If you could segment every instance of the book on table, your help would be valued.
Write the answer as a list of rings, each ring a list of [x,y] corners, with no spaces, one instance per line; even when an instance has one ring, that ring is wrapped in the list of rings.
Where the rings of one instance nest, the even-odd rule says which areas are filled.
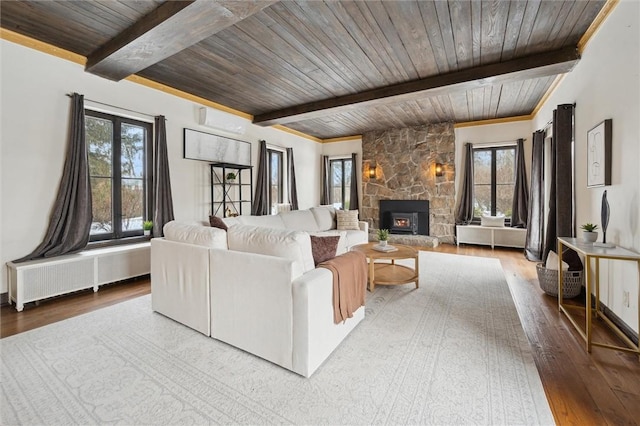
[[[374,245],[372,248],[377,251],[384,252],[391,252],[396,251],[399,249],[398,248],[391,245],[387,245],[383,246],[379,245]]]

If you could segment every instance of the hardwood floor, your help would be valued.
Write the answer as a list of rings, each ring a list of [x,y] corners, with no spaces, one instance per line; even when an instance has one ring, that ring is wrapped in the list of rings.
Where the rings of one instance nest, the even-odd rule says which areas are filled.
[[[466,255],[498,258],[501,262],[536,363],[549,403],[558,425],[640,425],[640,362],[637,357],[625,352],[594,347],[590,355],[585,350],[583,340],[565,317],[558,312],[557,300],[544,294],[539,288],[534,263],[527,261],[519,250],[470,246],[442,245],[435,249],[423,248],[424,250]],[[2,306],[0,310],[0,337],[5,337],[150,293],[150,282],[148,278],[105,286],[95,293],[90,290],[41,302],[38,306],[29,303],[21,313],[16,312],[13,306]],[[595,337],[599,340],[622,345],[612,332],[597,324]]]

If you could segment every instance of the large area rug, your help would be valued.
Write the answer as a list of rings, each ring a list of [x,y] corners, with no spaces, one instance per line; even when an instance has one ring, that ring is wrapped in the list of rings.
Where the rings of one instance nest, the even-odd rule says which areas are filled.
[[[213,340],[151,311],[149,295],[48,326],[0,340],[2,360],[0,424],[218,424],[491,424],[514,425],[553,424],[553,419],[505,278],[499,260],[425,252],[420,253],[420,289],[413,286],[379,287],[367,299],[366,318],[309,380],[223,343]]]

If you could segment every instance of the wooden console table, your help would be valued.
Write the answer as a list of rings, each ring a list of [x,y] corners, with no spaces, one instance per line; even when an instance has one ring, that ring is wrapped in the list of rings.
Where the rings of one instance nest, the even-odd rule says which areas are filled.
[[[640,286],[640,254],[620,247],[607,248],[595,246],[591,243],[585,243],[576,238],[568,237],[558,237],[558,270],[562,272],[562,255],[564,247],[571,248],[585,257],[585,278],[586,300],[585,307],[563,304],[563,274],[559,272],[558,287],[558,298],[559,310],[564,313],[586,342],[586,349],[590,354],[592,346],[596,346],[635,353],[640,356],[640,346],[636,344],[630,339],[608,318],[600,313],[600,288],[599,265],[600,259],[631,261],[637,263],[638,273],[638,282]],[[621,347],[592,341],[592,321],[594,316],[604,321],[625,343],[629,347]],[[584,331],[569,311],[578,309],[585,311],[586,325],[585,323]],[[595,259],[595,280],[592,279],[590,269],[591,259]],[[595,293],[594,308],[591,308],[592,302],[592,280],[595,283]],[[640,330],[640,310],[638,316],[638,330]],[[638,302],[640,306],[640,294]]]

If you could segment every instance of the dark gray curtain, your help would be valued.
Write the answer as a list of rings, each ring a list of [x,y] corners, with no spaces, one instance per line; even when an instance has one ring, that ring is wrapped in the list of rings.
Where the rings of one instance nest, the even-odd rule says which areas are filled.
[[[456,214],[456,224],[465,225],[471,223],[474,211],[473,204],[474,199],[473,194],[473,147],[471,143],[465,143],[465,153],[462,188],[461,189],[461,196]]]
[[[357,169],[358,169],[356,160],[357,158],[357,154],[353,152],[351,157],[352,163],[351,169],[350,200],[350,205],[349,210],[357,210],[359,207],[358,181],[357,178]]]
[[[330,168],[330,162],[328,156],[322,156],[322,175],[321,177],[322,181],[321,194],[320,205],[326,205],[330,204],[329,184]]]
[[[269,189],[268,163],[268,154],[265,140],[259,140],[259,158],[257,176],[254,203],[252,210],[252,215],[269,215],[270,213],[269,197],[268,193]]]
[[[518,139],[516,153],[516,176],[512,206],[511,227],[526,228],[528,221],[528,198],[526,174],[524,152],[523,139]]]
[[[69,137],[63,173],[46,234],[41,244],[30,254],[13,262],[20,262],[39,258],[52,257],[79,251],[85,248],[88,242],[92,220],[92,197],[88,166],[88,157],[85,134],[84,96],[75,93],[71,96],[71,113]]]
[[[547,222],[547,229],[543,254],[543,260],[546,260],[550,250],[557,250],[557,237],[562,236],[575,237],[574,201],[573,168],[573,116],[574,106],[570,104],[558,105],[553,116],[553,134],[551,163],[551,186],[549,204],[549,216]]]
[[[295,171],[293,152],[293,148],[286,148],[287,156],[288,178],[288,189],[289,193],[288,196],[288,200],[291,206],[291,210],[298,210],[298,202]]]
[[[154,143],[153,162],[154,202],[155,204],[153,216],[153,237],[163,237],[163,226],[168,222],[174,220],[174,216],[169,167],[166,134],[166,124],[165,117],[161,115],[155,117],[155,128]]]
[[[525,257],[531,261],[541,261],[543,252],[543,234],[544,220],[543,216],[544,202],[544,146],[545,132],[540,130],[533,133],[531,177],[531,182],[529,199],[528,220],[525,247]]]

